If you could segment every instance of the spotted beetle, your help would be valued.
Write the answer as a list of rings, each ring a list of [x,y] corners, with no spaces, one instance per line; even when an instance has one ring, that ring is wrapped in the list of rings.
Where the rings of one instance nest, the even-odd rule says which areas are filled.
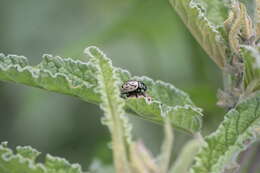
[[[141,96],[146,97],[146,93],[145,93],[147,89],[147,86],[142,82],[135,80],[129,80],[125,82],[121,87],[121,95],[123,98],[128,97],[137,97]]]

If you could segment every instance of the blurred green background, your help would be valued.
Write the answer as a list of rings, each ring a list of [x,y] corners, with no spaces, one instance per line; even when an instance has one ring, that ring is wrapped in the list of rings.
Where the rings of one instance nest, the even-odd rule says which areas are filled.
[[[35,0],[11,1],[1,0],[0,11],[0,52],[7,54],[16,54],[26,56],[32,64],[40,63],[42,54],[46,53],[79,59],[84,59],[83,51],[85,47],[92,45],[98,46],[102,50],[112,59],[114,65],[128,70],[134,75],[140,76],[145,75],[157,80],[169,82],[188,93],[197,106],[203,107],[204,113],[204,119],[203,134],[205,135],[214,130],[223,118],[223,111],[216,106],[216,90],[222,86],[221,72],[205,53],[193,38],[171,7],[167,0],[156,1],[152,0],[130,0],[126,1],[116,0],[80,0],[76,1],[52,0],[39,1]],[[67,158],[71,162],[78,162],[86,169],[95,157],[107,164],[111,163],[111,151],[109,147],[110,139],[108,129],[99,123],[102,113],[96,105],[92,105],[71,97],[20,85],[0,82],[0,141],[9,141],[9,146],[14,147],[18,145],[30,145],[39,150],[44,154],[49,153],[53,155]],[[128,115],[134,127],[133,131],[135,139],[142,139],[147,146],[154,154],[158,154],[163,136],[163,130],[161,125],[145,121],[137,117]],[[175,131],[175,138],[174,152],[179,151],[183,143],[192,137],[182,132]],[[177,156],[176,152],[173,157]]]

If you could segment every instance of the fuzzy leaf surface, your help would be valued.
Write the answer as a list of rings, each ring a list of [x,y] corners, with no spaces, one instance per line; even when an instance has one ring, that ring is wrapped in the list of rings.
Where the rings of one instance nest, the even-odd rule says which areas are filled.
[[[228,15],[228,6],[231,6],[229,1],[224,0],[194,0],[194,3],[198,3],[200,7],[203,11],[203,13],[209,21],[215,25],[216,26],[222,26],[225,20],[227,19]]]
[[[244,87],[247,93],[250,93],[260,89],[260,55],[259,50],[250,46],[244,46],[241,48],[241,52],[244,62],[244,74],[243,81]]]
[[[131,127],[128,123],[126,116],[125,118],[125,113],[123,108],[125,103],[123,99],[120,96],[119,83],[119,79],[114,68],[113,68],[111,60],[106,57],[98,48],[94,47],[89,47],[84,51],[91,57],[90,62],[92,62],[96,69],[96,74],[98,85],[96,88],[97,93],[99,93],[101,97],[101,102],[100,106],[103,111],[105,115],[102,120],[108,127],[111,133],[112,139],[112,145],[113,151],[114,163],[116,172],[123,172],[127,173],[131,171],[128,163],[127,150],[126,146],[128,137],[128,141],[131,141],[130,132]]]
[[[175,10],[179,15],[184,23],[198,42],[201,46],[217,65],[218,65],[221,69],[224,65],[226,54],[226,47],[225,40],[221,32],[219,25],[222,25],[227,12],[227,10],[222,1],[216,0],[169,0]]]
[[[224,121],[220,125],[216,131],[212,134],[205,138],[205,142],[201,150],[196,157],[196,161],[195,165],[191,169],[190,173],[215,173],[224,172],[224,170],[229,168],[230,166],[235,165],[234,161],[235,161],[239,153],[244,150],[253,142],[259,137],[260,117],[260,91],[253,96],[245,100],[240,103],[233,109],[229,111],[226,115]]]
[[[63,58],[56,56],[48,55],[44,55],[41,63],[35,66],[31,66],[26,58],[22,56],[12,55],[5,56],[4,54],[0,54],[0,80],[14,82],[40,88],[77,97],[87,102],[98,104],[101,102],[100,94],[96,90],[98,82],[95,65],[91,62],[83,62],[78,60],[74,60],[70,58]],[[145,119],[161,123],[164,117],[169,115],[172,123],[177,128],[192,133],[199,131],[201,127],[201,118],[202,116],[201,109],[195,106],[187,94],[171,85],[171,84],[160,81],[155,81],[147,77],[139,77],[133,76],[127,71],[120,68],[115,68],[116,74],[118,75],[120,82],[119,86],[124,82],[130,79],[135,79],[140,80],[146,84],[148,88],[147,94],[152,97],[152,104],[147,103],[143,98],[138,99],[132,98],[126,100],[125,109]],[[99,49],[98,51],[102,53]]]
[[[7,146],[7,142],[4,142],[0,144],[0,172],[3,173],[83,173],[79,164],[71,164],[66,160],[58,157],[54,157],[50,155],[46,156],[44,164],[40,163],[36,163],[35,160],[39,155],[40,153],[36,150],[28,146],[24,147],[18,146],[16,149],[16,153],[15,153],[10,149]]]

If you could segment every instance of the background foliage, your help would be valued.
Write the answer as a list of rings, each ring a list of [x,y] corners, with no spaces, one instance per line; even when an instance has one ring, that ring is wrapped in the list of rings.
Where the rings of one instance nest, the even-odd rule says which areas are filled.
[[[0,19],[2,26],[0,30],[0,52],[26,55],[31,62],[38,63],[42,54],[47,53],[58,55],[64,57],[75,57],[81,59],[85,58],[82,51],[88,45],[98,45],[112,60],[114,65],[128,69],[135,75],[145,75],[171,83],[189,93],[194,103],[204,109],[204,120],[203,133],[207,134],[215,129],[222,119],[223,111],[215,106],[217,100],[215,94],[222,84],[221,73],[192,37],[167,1],[155,1],[149,0],[139,1],[135,0],[129,1],[110,0],[66,1],[38,1],[29,0],[21,2],[3,1],[0,7]],[[0,119],[0,141],[9,141],[9,146],[24,145],[30,145],[42,152],[67,158],[71,162],[77,162],[86,167],[91,164],[91,157],[96,156],[106,163],[110,163],[112,154],[108,144],[109,140],[109,134],[107,129],[101,125],[100,120],[102,113],[97,106],[86,103],[70,97],[23,86],[4,83],[0,83]],[[143,139],[145,143],[154,153],[158,153],[163,131],[162,126],[141,120],[130,115],[129,117],[134,126],[134,137]],[[189,136],[181,132],[176,132],[175,148],[181,146]]]

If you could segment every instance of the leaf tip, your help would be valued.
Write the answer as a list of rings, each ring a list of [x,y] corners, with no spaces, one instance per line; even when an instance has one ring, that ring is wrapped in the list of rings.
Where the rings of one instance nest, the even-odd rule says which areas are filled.
[[[86,47],[84,50],[84,54],[85,54],[91,57],[92,58],[96,57],[95,56],[95,54],[99,53],[97,54],[103,54],[99,48],[95,46],[88,46],[90,47]]]

